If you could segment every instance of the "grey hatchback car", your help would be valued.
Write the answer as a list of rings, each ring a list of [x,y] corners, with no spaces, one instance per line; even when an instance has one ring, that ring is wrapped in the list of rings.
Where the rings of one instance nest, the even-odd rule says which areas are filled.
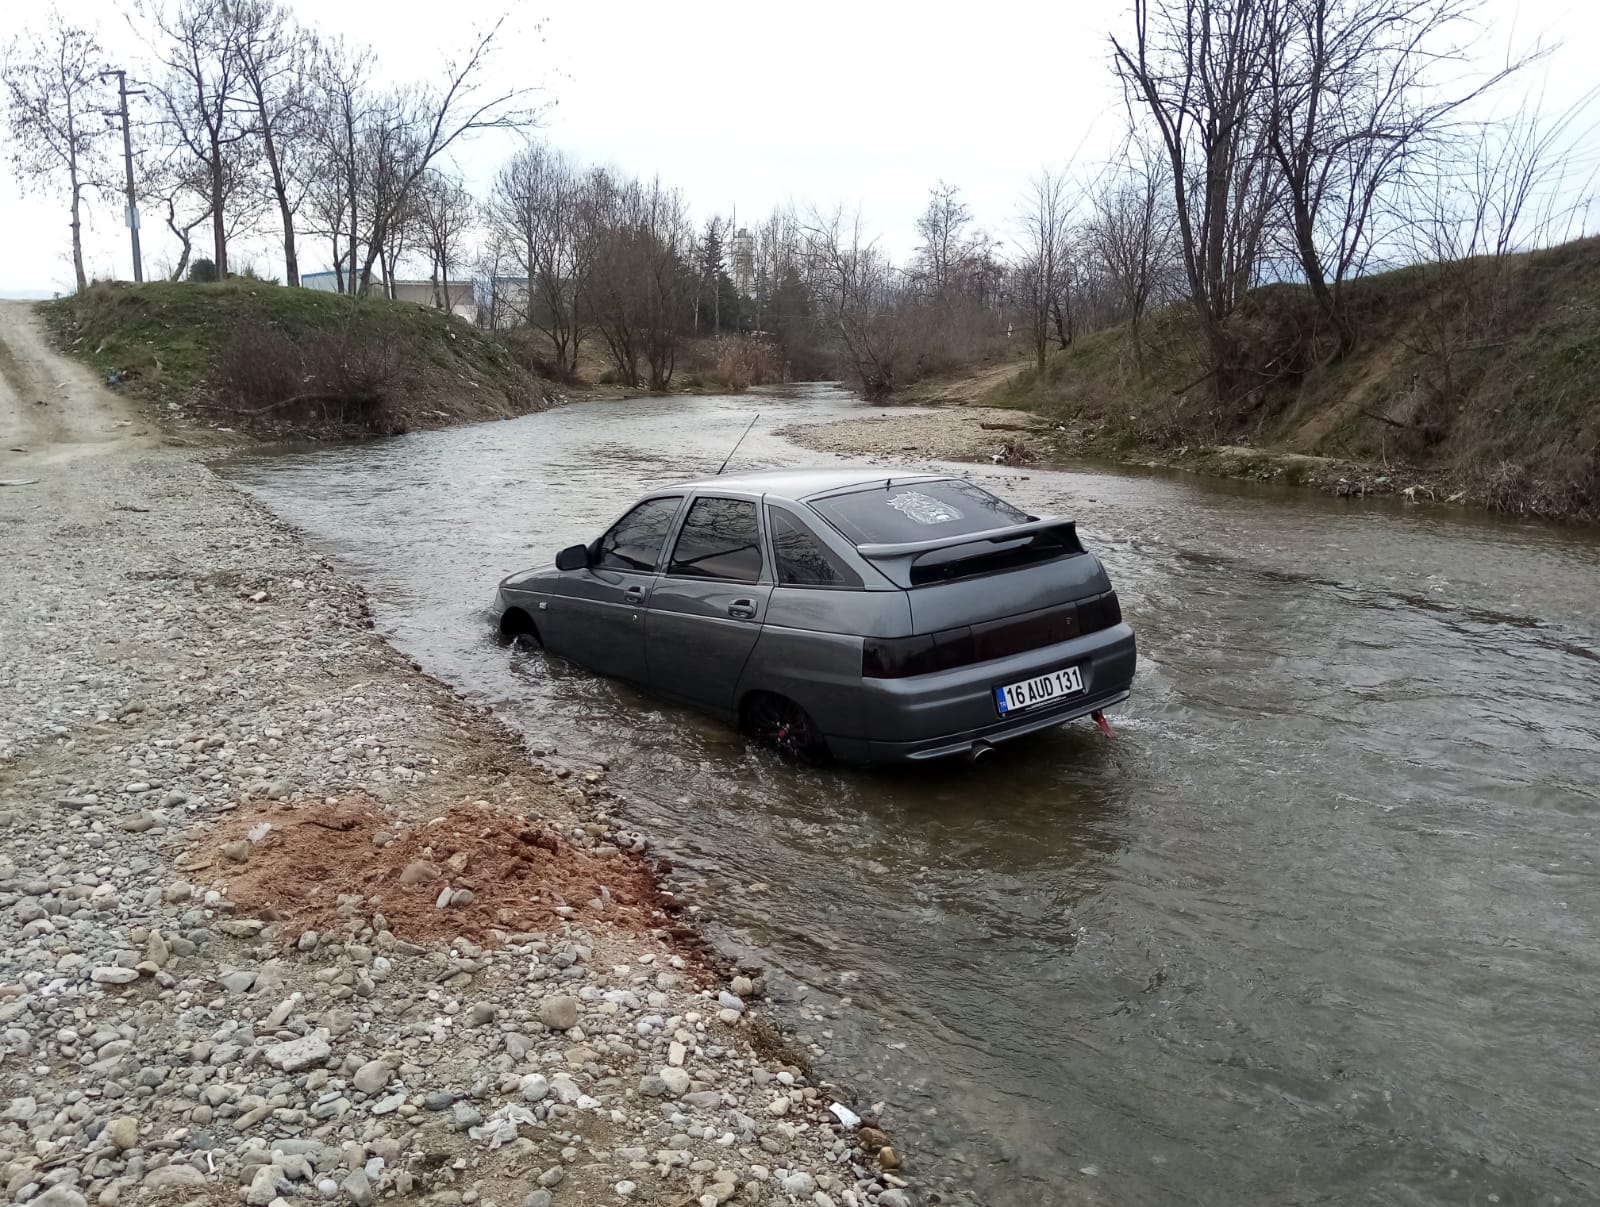
[[[1100,561],[1082,546],[1072,521],[1032,517],[977,486],[949,475],[886,475],[881,469],[775,470],[716,478],[648,493],[592,544],[563,549],[553,566],[511,575],[499,585],[493,610],[502,636],[532,639],[549,651],[599,673],[625,679],[736,724],[760,741],[804,758],[869,763],[989,757],[997,743],[1093,714],[1127,700],[1136,665],[1135,639]]]

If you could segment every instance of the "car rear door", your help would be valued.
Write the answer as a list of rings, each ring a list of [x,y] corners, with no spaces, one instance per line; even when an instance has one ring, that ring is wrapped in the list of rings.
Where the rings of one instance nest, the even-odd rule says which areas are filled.
[[[643,682],[648,678],[646,651],[646,608],[657,577],[658,562],[682,503],[682,495],[646,499],[634,507],[591,547],[591,566],[561,575],[551,607],[555,614],[541,631],[551,650],[602,674]]]
[[[773,584],[765,561],[757,498],[703,495],[692,500],[664,569],[651,594],[647,622],[647,659],[650,684],[661,693],[731,716],[740,675],[760,634]]]

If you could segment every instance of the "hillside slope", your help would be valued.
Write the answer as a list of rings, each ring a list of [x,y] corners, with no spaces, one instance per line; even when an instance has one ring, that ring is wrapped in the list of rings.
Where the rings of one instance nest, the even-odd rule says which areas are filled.
[[[1445,265],[1422,265],[1359,280],[1348,286],[1361,337],[1354,353],[1340,362],[1329,359],[1316,311],[1304,289],[1286,285],[1265,286],[1248,297],[1231,324],[1245,370],[1221,399],[1204,374],[1202,350],[1186,307],[1176,306],[1147,319],[1137,362],[1126,326],[1093,333],[1052,358],[1041,375],[1030,367],[999,386],[975,393],[974,401],[1031,409],[1062,426],[1065,450],[1131,457],[1162,456],[1228,472],[1299,479],[1318,458],[1373,467],[1369,482],[1410,485],[1428,495],[1471,500],[1507,512],[1579,519],[1600,518],[1600,239],[1588,239],[1545,251]]]
[[[161,409],[161,417],[268,437],[314,438],[361,434],[383,434],[524,413],[546,405],[545,385],[522,365],[506,341],[445,312],[409,303],[370,298],[359,301],[340,295],[238,279],[222,283],[98,283],[82,294],[42,304],[41,309],[64,350],[88,363],[116,388]]]

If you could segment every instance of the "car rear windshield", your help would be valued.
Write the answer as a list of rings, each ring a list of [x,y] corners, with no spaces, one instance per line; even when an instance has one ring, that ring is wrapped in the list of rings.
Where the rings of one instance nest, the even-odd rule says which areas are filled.
[[[810,506],[856,545],[908,543],[976,533],[1028,522],[1032,517],[979,487],[963,481],[951,479],[880,486],[812,501]]]

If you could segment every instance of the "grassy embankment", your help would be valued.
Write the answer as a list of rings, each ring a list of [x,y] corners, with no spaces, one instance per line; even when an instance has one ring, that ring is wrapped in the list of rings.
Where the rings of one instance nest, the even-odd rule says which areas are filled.
[[[1204,353],[1189,310],[1177,305],[1147,318],[1137,365],[1127,326],[1094,332],[1052,357],[1041,374],[1031,367],[970,394],[974,402],[1027,409],[1050,422],[1055,452],[1170,464],[1233,476],[1301,482],[1344,494],[1405,492],[1411,497],[1473,502],[1506,512],[1576,519],[1600,519],[1600,240],[1589,239],[1541,252],[1448,265],[1422,265],[1361,279],[1346,286],[1360,334],[1354,353],[1335,361],[1307,291],[1287,284],[1264,287],[1246,299],[1230,328],[1245,367],[1220,399],[1204,374]]]
[[[82,294],[46,303],[41,308],[63,347],[168,420],[271,438],[385,434],[525,413],[546,405],[548,385],[522,364],[509,342],[444,312],[410,303],[363,299],[238,279],[214,284],[156,282],[139,285],[98,283]]]

